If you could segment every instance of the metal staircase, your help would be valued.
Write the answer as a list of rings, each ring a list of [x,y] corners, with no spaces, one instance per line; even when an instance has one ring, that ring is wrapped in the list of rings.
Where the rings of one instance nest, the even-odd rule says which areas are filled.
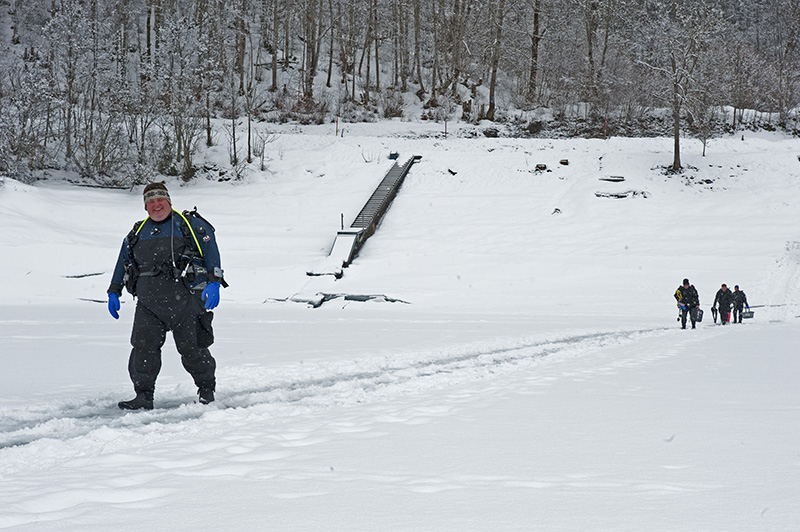
[[[312,276],[321,275],[333,275],[339,278],[342,274],[341,268],[348,266],[368,238],[374,234],[381,219],[388,210],[411,166],[423,157],[415,155],[399,166],[396,161],[391,167],[352,223],[349,229],[344,229],[338,232],[329,257],[307,274]]]
[[[351,229],[361,229],[368,233],[365,237],[365,239],[373,234],[378,223],[389,207],[411,166],[422,157],[417,155],[408,159],[402,166],[395,163],[388,171],[383,179],[359,213],[351,225]]]

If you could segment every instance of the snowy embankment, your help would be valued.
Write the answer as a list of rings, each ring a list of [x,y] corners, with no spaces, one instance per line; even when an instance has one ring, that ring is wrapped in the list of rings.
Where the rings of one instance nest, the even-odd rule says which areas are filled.
[[[168,339],[153,412],[121,413],[114,404],[132,394],[125,367],[134,301],[126,296],[119,321],[111,320],[102,301],[121,238],[144,213],[139,192],[106,191],[46,183],[31,187],[6,179],[0,188],[0,248],[6,285],[0,297],[0,501],[0,529],[27,530],[421,530],[791,530],[800,527],[800,453],[800,400],[795,392],[800,372],[800,210],[798,142],[773,136],[714,140],[705,159],[693,142],[684,142],[684,162],[695,169],[682,176],[666,177],[658,167],[671,161],[669,139],[549,140],[426,138],[372,134],[354,125],[343,139],[322,128],[278,136],[270,173],[249,175],[242,183],[168,183],[177,209],[196,206],[215,226],[229,283],[216,315],[219,400],[211,406],[194,405],[194,389]],[[324,258],[343,219],[349,223],[386,171],[388,152],[420,156],[379,230],[340,280],[305,275]],[[743,287],[757,315],[741,325],[715,326],[708,310],[721,282]],[[679,331],[672,293],[685,276],[697,286],[707,318],[696,331]],[[399,303],[334,299],[315,310],[291,301],[293,297],[317,293],[384,296]]]

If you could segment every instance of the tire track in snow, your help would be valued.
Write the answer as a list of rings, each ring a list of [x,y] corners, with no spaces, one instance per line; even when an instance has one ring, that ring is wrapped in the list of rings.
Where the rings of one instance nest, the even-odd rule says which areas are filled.
[[[221,410],[265,406],[325,408],[335,405],[357,404],[434,388],[442,388],[465,382],[482,380],[518,370],[521,366],[557,355],[580,356],[597,349],[634,342],[640,339],[675,332],[671,327],[642,330],[602,332],[492,347],[486,346],[441,354],[427,353],[417,359],[387,362],[385,358],[369,361],[352,362],[343,371],[342,362],[322,371],[326,374],[315,378],[289,380],[263,386],[238,389],[230,388],[211,406],[195,404],[174,398],[156,401],[157,408],[151,411],[125,412],[117,408],[115,399],[109,396],[99,397],[83,403],[67,402],[60,404],[0,409],[0,449],[25,445],[44,439],[66,440],[81,437],[99,429],[146,431],[174,427]],[[372,368],[354,368],[356,364],[362,366],[372,363]]]

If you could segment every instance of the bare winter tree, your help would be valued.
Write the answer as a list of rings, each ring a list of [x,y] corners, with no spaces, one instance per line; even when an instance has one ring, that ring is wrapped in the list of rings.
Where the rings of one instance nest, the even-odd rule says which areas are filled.
[[[238,0],[231,6],[232,12],[235,49],[235,64],[234,69],[239,79],[239,92],[243,95],[245,83],[245,59],[247,42],[248,26],[249,5],[247,0]]]
[[[330,30],[328,33],[329,40],[328,69],[326,83],[327,89],[332,87],[331,81],[333,73],[333,65],[335,44],[334,39],[337,32],[338,22],[335,13],[334,14],[333,0],[328,0],[328,5],[330,26]]]
[[[338,30],[339,67],[341,71],[341,83],[345,91],[344,100],[356,100],[356,59],[363,28],[358,22],[360,12],[360,4],[356,2],[347,2],[337,1],[337,10]]]
[[[247,162],[252,164],[253,158],[253,122],[254,114],[266,103],[267,99],[264,89],[259,82],[261,78],[261,52],[263,48],[258,38],[260,32],[248,31],[247,34],[245,61],[244,82],[243,92],[245,111],[247,122]]]
[[[57,98],[61,100],[61,132],[63,138],[66,160],[72,160],[74,153],[74,144],[76,125],[75,106],[80,99],[81,89],[80,82],[88,72],[87,57],[91,46],[90,35],[85,17],[81,12],[78,2],[64,2],[48,22],[43,33],[46,37],[47,54],[51,62],[52,78]]]
[[[314,84],[319,60],[320,40],[319,26],[323,15],[319,0],[300,0],[300,12],[303,13],[302,27],[303,31],[303,61],[302,92],[305,99],[310,101],[313,100]]]
[[[180,173],[184,179],[190,179],[194,172],[194,168],[192,160],[198,137],[202,130],[202,101],[200,97],[202,86],[197,74],[202,70],[199,59],[201,49],[198,27],[187,13],[173,12],[162,21],[159,37],[157,60],[159,67],[165,77],[164,96],[166,111],[170,119],[176,148],[175,159],[181,166]]]
[[[418,95],[422,95],[426,92],[424,87],[422,65],[422,11],[421,0],[412,0],[414,16],[414,59],[413,61],[415,81],[419,86]]]
[[[226,40],[225,24],[219,23],[228,19],[228,12],[221,3],[208,0],[200,0],[195,4],[194,21],[197,27],[199,54],[199,69],[197,73],[204,125],[206,133],[206,146],[213,146],[212,118],[214,113],[213,106],[222,90],[225,67],[224,63]]]
[[[533,102],[536,97],[537,91],[537,80],[539,72],[540,51],[540,45],[544,35],[544,31],[542,21],[542,0],[529,0],[528,4],[531,14],[530,41],[530,61],[528,83],[526,94],[528,101]]]
[[[392,11],[391,28],[391,34],[393,61],[393,73],[392,86],[403,92],[407,90],[410,67],[410,51],[408,45],[409,9],[406,0],[391,0]]]
[[[596,112],[603,96],[604,75],[613,25],[613,19],[619,7],[619,0],[571,0],[576,6],[581,15],[584,29],[585,43],[585,68],[583,89],[584,93],[583,100],[592,104],[592,112]]]
[[[642,14],[653,22],[645,28],[646,34],[640,34],[644,54],[640,60],[654,73],[661,77],[667,90],[654,96],[668,102],[672,112],[674,149],[671,169],[676,172],[682,168],[680,150],[681,117],[685,105],[696,82],[695,71],[702,62],[707,60],[709,52],[722,35],[723,25],[723,14],[717,6],[698,0],[646,0],[645,5],[646,13]],[[650,15],[661,12],[661,16],[650,19]]]
[[[489,89],[489,102],[486,116],[488,120],[495,120],[496,106],[496,98],[497,78],[502,51],[503,24],[505,13],[505,0],[497,0],[491,13],[490,26],[492,30],[491,57],[491,62],[489,68],[490,72]]]
[[[47,166],[51,160],[47,152],[48,118],[51,106],[50,98],[45,97],[50,89],[46,69],[36,61],[25,66],[3,62],[0,66],[0,172],[25,180],[32,179],[31,170]]]
[[[709,53],[704,61],[695,69],[694,82],[686,100],[686,120],[691,131],[703,143],[703,151],[701,155],[705,156],[709,140],[716,136],[722,122],[721,117],[726,91],[724,87],[725,81],[719,74],[725,64],[726,58],[724,54]]]
[[[778,86],[776,91],[778,111],[779,110],[781,122],[787,121],[789,111],[800,103],[800,0],[774,0],[775,3],[771,12],[772,27],[774,32],[774,62],[777,73]]]
[[[271,39],[272,55],[271,70],[272,74],[270,91],[274,92],[278,90],[278,85],[277,81],[278,77],[278,54],[280,38],[279,27],[279,0],[273,0],[272,11],[272,24]]]
[[[727,59],[725,67],[719,71],[720,75],[726,82],[727,86],[728,102],[733,108],[733,113],[731,126],[735,127],[737,123],[741,123],[743,119],[743,113],[745,109],[754,109],[760,107],[758,102],[761,83],[767,72],[761,68],[759,59],[748,45],[739,41],[733,41],[727,49]]]
[[[365,71],[364,82],[363,103],[369,103],[370,99],[370,90],[372,69],[371,57],[373,45],[377,39],[376,17],[375,8],[376,0],[366,0],[366,18],[364,38],[364,43],[361,52],[361,56],[358,69],[359,76]]]

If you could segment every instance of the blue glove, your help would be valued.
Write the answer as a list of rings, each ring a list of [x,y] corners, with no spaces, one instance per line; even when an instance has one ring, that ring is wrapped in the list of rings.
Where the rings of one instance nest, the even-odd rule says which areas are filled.
[[[108,308],[109,312],[114,319],[118,319],[119,317],[118,311],[120,310],[120,301],[118,295],[110,292],[108,295]]]
[[[746,304],[746,309],[749,310],[750,309],[749,304]]]
[[[685,310],[685,306],[683,305],[679,305],[679,307],[681,310]]]
[[[211,310],[217,307],[220,301],[219,288],[220,290],[220,283],[212,282],[208,283],[202,293],[201,299],[205,302],[205,307],[207,310]]]

